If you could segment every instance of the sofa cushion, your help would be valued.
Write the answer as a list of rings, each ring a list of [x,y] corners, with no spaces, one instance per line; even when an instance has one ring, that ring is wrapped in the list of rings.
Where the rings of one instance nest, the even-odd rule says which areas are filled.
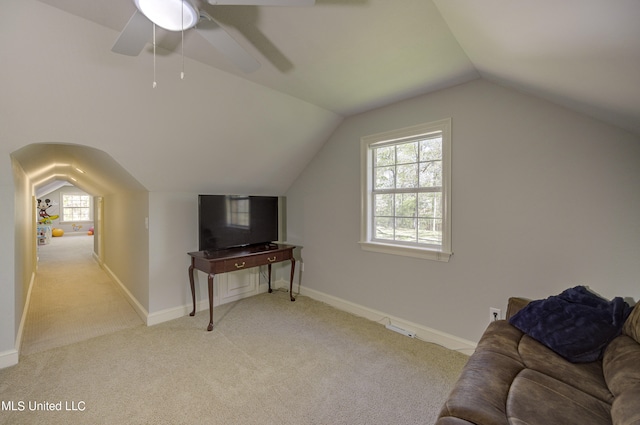
[[[485,350],[481,350],[474,353],[466,364],[458,381],[444,405],[440,413],[440,417],[456,417],[474,424],[491,425],[510,425],[507,419],[505,403],[513,380],[521,371],[523,367],[521,363],[507,356]]]
[[[632,390],[626,391],[615,399],[611,409],[612,425],[640,425],[640,405],[637,400],[640,400],[640,388],[636,388]]]
[[[561,294],[542,300],[532,301],[510,318],[509,322],[516,327],[572,362],[590,362],[600,359],[608,343],[619,334],[630,311],[629,306],[619,297],[615,298],[610,302],[593,293],[583,286],[578,286],[565,290]]]
[[[640,343],[640,304],[636,304],[635,308],[633,310],[626,321],[623,327],[623,334],[627,335],[633,339],[638,343]]]
[[[519,352],[523,362],[526,367],[540,372],[566,384],[574,387],[609,404],[613,402],[614,397],[607,387],[602,370],[602,362],[598,361],[586,363],[573,363],[560,356],[548,348],[532,338],[525,335],[521,340],[519,346]]]
[[[476,351],[488,351],[508,357],[521,363],[521,357],[519,353],[519,344],[524,335],[521,331],[514,327],[504,320],[499,320],[490,323],[483,335],[476,348]]]
[[[447,417],[440,417],[438,420],[436,425],[477,425],[468,421],[458,418],[450,416],[445,416]]]
[[[506,409],[510,424],[529,425],[547,425],[551,424],[576,425],[596,425],[611,424],[610,405],[573,387],[541,373],[526,368],[515,378],[510,390],[506,403]]]
[[[621,335],[609,344],[605,352],[603,360],[603,371],[607,384],[615,397],[612,407],[611,415],[614,425],[640,425],[640,344],[629,335]],[[637,306],[634,313],[639,311]]]
[[[463,370],[462,374],[440,413],[440,419],[437,425],[454,424],[459,422],[443,418],[457,418],[463,422],[467,421],[474,424],[493,425],[508,425],[505,410],[505,402],[511,383],[524,367],[518,352],[519,341],[525,335],[502,319],[491,323],[485,331],[474,353],[469,359]]]
[[[631,338],[625,335],[622,335],[617,338],[608,346],[603,359],[603,372],[607,385],[614,396],[618,396],[631,387],[640,387],[640,345]],[[640,407],[640,399],[638,404]]]

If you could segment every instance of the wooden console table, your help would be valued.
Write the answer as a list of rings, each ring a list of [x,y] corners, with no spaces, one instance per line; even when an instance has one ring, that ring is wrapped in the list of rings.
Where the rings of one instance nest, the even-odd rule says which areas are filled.
[[[295,266],[295,259],[292,252],[295,246],[279,244],[263,245],[230,249],[217,251],[201,251],[188,253],[191,258],[191,264],[188,271],[193,303],[193,311],[189,314],[194,317],[196,310],[196,304],[193,272],[194,268],[208,274],[208,290],[210,322],[207,329],[210,332],[213,328],[213,280],[215,274],[229,272],[268,264],[268,290],[271,294],[271,264],[287,260],[291,260],[290,286],[289,291],[291,301],[295,301],[292,290]]]

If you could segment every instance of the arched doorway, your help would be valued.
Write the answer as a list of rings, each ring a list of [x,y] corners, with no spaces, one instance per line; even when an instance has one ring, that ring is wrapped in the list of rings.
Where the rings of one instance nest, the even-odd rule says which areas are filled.
[[[16,262],[23,260],[24,278],[15,284],[17,301],[23,303],[23,311],[18,340],[31,346],[24,354],[77,341],[122,328],[123,317],[126,326],[144,323],[123,296],[113,278],[117,274],[110,270],[108,274],[101,267],[109,251],[118,251],[112,246],[110,250],[105,224],[110,212],[105,212],[105,198],[115,205],[120,204],[119,199],[137,196],[144,198],[147,190],[110,156],[101,150],[81,145],[50,143],[39,143],[26,146],[12,153],[16,178],[16,198],[25,200],[16,209],[16,214],[30,216],[17,221],[17,234],[23,235],[18,242]],[[67,237],[62,237],[56,245],[57,253],[52,251],[53,246],[38,246],[36,221],[39,214],[37,199],[43,198],[37,194],[55,195],[59,206],[63,204],[59,192],[66,187],[72,187],[91,197],[93,222],[86,227],[93,227],[94,235],[90,241],[82,240],[87,249],[84,256],[73,257],[69,252],[77,252],[81,239],[73,240],[73,233],[85,235],[84,225],[64,220],[66,226],[76,225],[75,229],[68,227]],[[131,264],[118,260],[118,254],[114,254],[113,268],[132,269],[138,267],[144,270],[145,264],[133,258]],[[127,235],[117,225],[112,228],[113,237],[119,242],[126,241]],[[38,259],[38,248],[45,250],[53,261],[45,266]],[[118,223],[120,213],[117,208],[112,208],[113,222]],[[31,278],[26,282],[31,271]]]

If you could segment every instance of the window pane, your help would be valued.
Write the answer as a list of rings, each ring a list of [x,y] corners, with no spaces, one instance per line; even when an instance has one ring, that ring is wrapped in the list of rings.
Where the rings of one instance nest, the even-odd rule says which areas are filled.
[[[420,141],[420,161],[442,160],[442,138],[434,138]]]
[[[397,166],[397,177],[396,188],[414,188],[418,187],[418,170],[419,168],[417,163],[414,164],[400,165]]]
[[[374,217],[374,238],[378,239],[389,240],[394,240],[393,218],[383,217]]]
[[[417,216],[417,197],[415,193],[402,193],[398,194],[395,194],[395,217],[408,217],[412,218]]]
[[[418,158],[419,142],[410,142],[396,145],[396,150],[397,158],[396,160],[398,164],[413,163],[418,162]]]
[[[420,171],[419,175],[420,183],[420,187],[438,187],[442,186],[442,161],[433,161],[433,162],[420,163]]]
[[[442,243],[442,219],[419,219],[418,222],[419,231],[418,232],[418,242],[420,243],[433,244],[438,245]]]
[[[374,166],[376,167],[388,165],[393,165],[395,162],[395,146],[387,146],[389,147],[376,148],[374,151]]]
[[[378,217],[383,216],[389,217],[393,216],[394,210],[394,203],[393,205],[394,195],[392,194],[377,194],[374,198],[375,206],[375,210],[374,215]]]
[[[395,187],[395,167],[391,166],[392,167],[386,167],[374,168],[374,173],[375,189],[390,189]]]
[[[417,220],[414,218],[396,218],[396,226],[395,233],[396,231],[396,236],[395,240],[402,241],[417,242],[416,230]]]
[[[89,210],[82,208],[67,208],[64,210],[63,221],[89,221]]]
[[[73,220],[76,221],[83,221],[88,220],[88,212],[89,211],[84,208],[74,208],[73,211]]]
[[[442,218],[442,196],[441,192],[435,192],[431,193],[420,193],[418,196],[418,216],[422,218]]]

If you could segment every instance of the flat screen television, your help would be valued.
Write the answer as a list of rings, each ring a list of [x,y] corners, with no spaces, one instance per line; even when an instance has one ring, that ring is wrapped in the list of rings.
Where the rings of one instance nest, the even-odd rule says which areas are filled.
[[[277,196],[210,195],[199,195],[198,219],[199,225],[199,251],[215,251],[238,247],[263,244],[267,244],[277,240],[279,235],[279,204]]]

